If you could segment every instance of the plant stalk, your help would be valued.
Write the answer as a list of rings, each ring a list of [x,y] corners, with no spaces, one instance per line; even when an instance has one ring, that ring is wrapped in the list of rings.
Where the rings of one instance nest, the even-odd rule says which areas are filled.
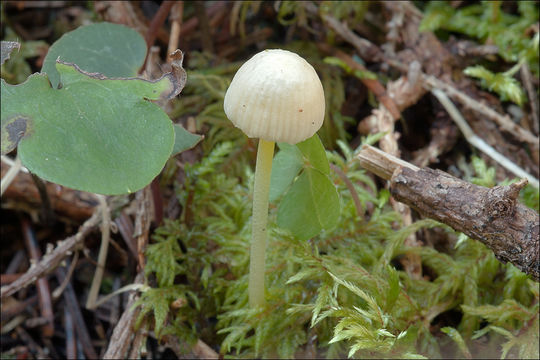
[[[270,182],[274,149],[274,142],[261,139],[259,141],[255,174],[253,202],[252,227],[252,237],[250,253],[249,287],[248,291],[249,295],[249,305],[253,308],[265,305],[265,285],[264,281],[265,269],[265,255],[267,235],[268,203]]]

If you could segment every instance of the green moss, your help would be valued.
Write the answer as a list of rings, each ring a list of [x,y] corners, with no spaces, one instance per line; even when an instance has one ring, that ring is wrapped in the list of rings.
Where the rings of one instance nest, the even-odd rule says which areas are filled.
[[[432,220],[421,220],[403,228],[400,218],[388,204],[389,191],[378,189],[372,178],[360,167],[356,158],[358,151],[347,146],[349,118],[340,115],[345,96],[344,71],[328,62],[312,42],[293,42],[286,45],[269,43],[267,47],[281,47],[302,54],[320,74],[327,97],[325,125],[319,132],[330,162],[341,170],[353,184],[361,205],[361,216],[344,181],[332,171],[331,178],[341,197],[340,224],[332,231],[323,232],[308,241],[300,241],[276,225],[277,204],[271,204],[269,216],[269,241],[267,253],[267,306],[261,309],[250,309],[248,305],[248,279],[251,203],[255,149],[252,143],[226,119],[222,106],[225,91],[240,63],[224,63],[209,54],[190,52],[189,83],[172,111],[173,118],[194,116],[198,130],[207,136],[201,147],[205,155],[198,164],[184,164],[185,179],[183,185],[175,184],[177,198],[183,210],[180,219],[167,221],[157,231],[147,251],[147,278],[154,287],[143,293],[141,319],[153,314],[156,334],[173,334],[191,344],[200,338],[228,358],[280,357],[375,358],[504,357],[536,358],[539,352],[533,345],[538,343],[538,285],[510,264],[501,264],[484,245]],[[517,7],[520,16],[505,14],[499,3],[484,3],[464,6],[461,10],[448,9],[449,4],[432,2],[429,6],[423,27],[458,32],[488,42],[497,37],[501,57],[511,62],[528,61],[535,74],[535,54],[529,51],[532,39],[525,37],[523,30],[537,20],[534,3],[520,3]],[[407,249],[403,240],[412,232],[434,228],[453,243],[445,251],[428,246]],[[280,21],[308,28],[313,15],[294,2],[284,1],[277,10]],[[324,1],[319,9],[345,21],[362,18],[367,5],[350,10],[351,5]],[[469,164],[472,182],[489,187],[496,185],[495,171],[477,157]],[[421,256],[424,275],[422,279],[412,279],[401,269],[400,258],[411,252]],[[527,186],[521,193],[521,202],[538,209],[538,191]],[[247,3],[240,8],[236,22],[239,30],[249,11],[255,12],[259,9]],[[363,143],[375,143],[382,133],[363,139]],[[177,165],[171,164],[167,173],[174,174]],[[498,31],[508,26],[512,36]]]
[[[498,48],[498,55],[508,63],[516,63],[509,71],[496,73],[489,70],[482,65],[478,65],[465,69],[465,74],[481,79],[481,86],[491,91],[495,91],[503,101],[509,100],[521,105],[525,99],[524,92],[519,84],[513,77],[523,63],[527,63],[535,77],[539,75],[539,36],[538,31],[533,37],[528,29],[538,23],[539,15],[538,1],[521,1],[514,3],[506,3],[517,5],[517,15],[504,10],[502,1],[485,1],[455,9],[448,2],[438,1],[432,1],[426,6],[425,14],[420,26],[422,31],[433,31],[463,34],[484,44],[495,44]]]
[[[264,357],[290,358],[304,354],[321,357],[406,358],[461,356],[468,351],[474,356],[481,356],[481,343],[493,344],[493,354],[530,357],[537,356],[530,344],[538,339],[538,291],[534,282],[510,264],[501,264],[485,246],[462,235],[450,253],[440,252],[431,247],[407,248],[402,243],[409,234],[420,229],[439,227],[451,235],[452,230],[431,220],[419,221],[408,227],[395,229],[400,217],[388,206],[385,192],[370,192],[376,188],[355,160],[355,151],[340,143],[344,156],[328,152],[329,159],[352,180],[363,205],[373,204],[374,212],[366,218],[359,218],[350,193],[339,177],[332,177],[343,201],[340,226],[331,232],[323,233],[308,241],[300,241],[275,226],[276,207],[270,210],[270,231],[267,261],[267,306],[263,309],[249,309],[247,295],[251,202],[252,170],[246,165],[241,176],[233,178],[221,171],[232,155],[233,143],[221,143],[200,164],[186,165],[185,190],[177,192],[181,205],[192,213],[189,228],[185,218],[167,222],[157,232],[148,250],[147,273],[162,285],[143,294],[143,314],[154,313],[155,325],[161,334],[172,333],[187,341],[201,338],[226,356],[243,358]],[[418,253],[429,276],[416,281],[396,267],[401,256],[410,251]],[[492,172],[479,160],[474,161],[477,174],[486,183],[492,180]],[[439,325],[448,314],[453,314],[450,324],[457,333]],[[184,299],[182,308],[176,309],[170,305],[179,298]]]

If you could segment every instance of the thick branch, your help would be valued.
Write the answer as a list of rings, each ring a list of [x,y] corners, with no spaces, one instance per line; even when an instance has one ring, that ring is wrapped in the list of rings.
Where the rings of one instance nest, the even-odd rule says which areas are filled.
[[[383,178],[390,180],[390,190],[395,199],[408,205],[424,216],[437,220],[483,243],[491,249],[500,261],[509,262],[538,281],[540,277],[539,261],[539,214],[516,201],[520,191],[527,183],[526,179],[507,186],[497,186],[491,189],[469,183],[439,170],[433,170],[428,168],[420,169],[370,146],[365,145],[359,155],[361,165]]]

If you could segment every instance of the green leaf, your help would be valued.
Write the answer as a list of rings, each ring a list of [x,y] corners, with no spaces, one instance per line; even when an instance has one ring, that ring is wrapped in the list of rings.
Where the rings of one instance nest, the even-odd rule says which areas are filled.
[[[42,71],[47,73],[53,88],[57,88],[60,81],[60,76],[55,66],[58,57],[63,62],[74,63],[87,72],[96,72],[109,77],[135,77],[139,68],[143,65],[147,49],[145,41],[137,31],[122,25],[103,22],[80,27],[75,30],[65,34],[51,46],[43,64]]]
[[[160,338],[164,329],[165,328],[169,327],[166,321],[169,314],[171,312],[170,305],[173,301],[180,299],[186,299],[186,294],[191,297],[192,297],[191,291],[186,291],[180,286],[176,285],[176,286],[156,288],[149,288],[141,293],[141,297],[137,300],[133,306],[133,308],[140,306],[141,308],[135,324],[136,329],[139,327],[142,320],[147,314],[152,313],[154,318],[154,331],[157,337]]]
[[[327,57],[326,56],[323,60],[324,63],[331,65],[337,66],[343,69],[346,73],[350,73],[353,71],[352,69],[346,62],[339,58],[331,56]]]
[[[399,277],[398,272],[390,265],[387,266],[388,278],[388,284],[389,286],[387,291],[386,300],[386,312],[390,312],[392,309],[398,297],[400,292]]]
[[[484,160],[475,156],[471,156],[471,165],[473,166],[476,176],[471,179],[472,183],[486,187],[492,187],[496,184],[495,177],[495,168],[487,166]]]
[[[481,79],[481,85],[482,87],[495,92],[501,97],[501,100],[505,101],[509,100],[521,106],[525,98],[524,93],[518,81],[507,73],[493,73],[480,65],[469,67],[463,70],[466,75]]]
[[[166,301],[156,301],[154,304],[153,309],[155,324],[154,330],[156,335],[157,337],[158,335],[158,338],[162,328],[165,323],[169,310],[169,303]]]
[[[168,287],[173,285],[175,277],[184,271],[184,269],[176,260],[181,252],[177,239],[173,237],[169,237],[164,239],[158,234],[154,239],[156,242],[148,246],[146,251],[147,263],[145,269],[145,273],[148,274],[154,273],[159,287]]]
[[[19,139],[19,154],[22,162],[30,171],[47,180],[75,189],[104,194],[119,194],[133,192],[145,186],[161,171],[173,148],[174,132],[170,119],[157,105],[148,101],[170,96],[176,85],[168,76],[154,82],[138,79],[108,79],[96,74],[87,74],[71,64],[57,63],[57,70],[60,74],[63,88],[59,90],[51,88],[46,74],[33,74],[24,84],[13,86],[1,81],[2,101],[1,114],[2,148],[13,147]],[[7,138],[9,144],[3,144]]]
[[[520,198],[521,202],[532,209],[537,211],[540,207],[540,191],[529,184],[522,190],[520,194]]]
[[[337,302],[333,296],[332,290],[328,284],[322,284],[317,288],[317,296],[312,313],[310,327],[314,327],[318,322],[324,318],[324,316],[319,316],[322,310],[326,308],[328,304],[335,306],[337,306]]]
[[[458,346],[460,350],[463,354],[465,358],[469,359],[473,358],[464,340],[461,335],[455,328],[447,326],[442,328],[441,327],[441,331],[449,336]]]
[[[279,143],[280,150],[273,159],[269,196],[269,201],[272,202],[276,201],[289,187],[297,176],[303,165],[302,154],[296,146],[283,143]]]
[[[188,150],[196,146],[204,137],[204,136],[196,134],[191,133],[185,129],[182,125],[178,124],[174,124],[174,128],[175,138],[174,146],[171,155],[171,157],[176,155],[186,150]]]
[[[383,207],[389,200],[391,196],[390,192],[386,189],[382,189],[381,191],[380,189],[378,200],[379,200],[378,207],[379,208],[383,208]]]
[[[518,1],[519,16],[514,11],[502,6],[502,1],[487,1],[477,2],[454,9],[449,2],[441,1],[432,1],[427,4],[424,17],[420,25],[420,31],[434,31],[440,29],[445,31],[441,34],[460,33],[477,40],[482,44],[492,44],[497,46],[499,55],[507,62],[515,62],[526,60],[534,75],[538,76],[538,50],[534,50],[534,41],[531,45],[530,33],[526,30],[538,22],[538,1]]]
[[[363,70],[353,69],[344,61],[339,58],[335,57],[326,57],[323,61],[324,63],[337,66],[342,68],[347,74],[351,74],[359,79],[377,79],[377,75],[374,73],[367,70]]]
[[[328,161],[324,147],[320,139],[316,133],[310,138],[303,141],[295,145],[299,148],[306,159],[308,164],[322,173],[326,175],[330,174],[330,169]]]
[[[336,226],[340,215],[340,203],[338,194],[336,188],[326,175],[317,170],[310,168],[306,168],[303,173],[299,176],[281,202],[278,208],[277,223],[280,227],[290,230],[297,238],[304,240],[308,239],[316,235],[323,229],[328,230]]]
[[[434,31],[438,29],[448,22],[449,19],[451,18],[455,11],[448,3],[440,1],[433,1],[428,4],[425,13],[421,22],[419,26],[419,31],[423,32],[430,31]]]
[[[365,79],[377,80],[377,75],[374,73],[370,71],[366,70],[359,70],[357,69],[352,72],[352,74],[360,80]]]
[[[270,202],[276,201],[289,187],[296,177],[303,166],[307,166],[312,167],[320,171],[324,174],[328,175],[330,170],[329,165],[324,148],[317,134],[295,146],[284,143],[279,144],[280,150],[274,158],[272,168],[270,193],[269,198]]]
[[[343,286],[356,295],[366,301],[366,302],[371,309],[377,311],[377,313],[381,313],[380,309],[375,299],[369,294],[355,285],[351,282],[340,278],[332,273],[328,271],[328,273],[332,278],[335,282],[335,283]],[[361,309],[356,307],[354,307],[357,311],[361,313],[368,318],[370,318],[370,314],[369,314]],[[376,316],[371,316],[372,318]]]

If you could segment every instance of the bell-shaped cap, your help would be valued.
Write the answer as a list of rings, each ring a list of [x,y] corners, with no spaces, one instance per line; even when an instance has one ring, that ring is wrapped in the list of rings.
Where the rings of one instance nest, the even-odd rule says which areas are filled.
[[[293,144],[300,142],[314,135],[322,125],[325,112],[325,101],[323,88],[320,80],[314,68],[303,58],[293,52],[277,49],[260,51],[241,66],[235,75],[226,93],[224,101],[224,109],[228,118],[250,138],[261,138],[268,141],[282,142]]]

